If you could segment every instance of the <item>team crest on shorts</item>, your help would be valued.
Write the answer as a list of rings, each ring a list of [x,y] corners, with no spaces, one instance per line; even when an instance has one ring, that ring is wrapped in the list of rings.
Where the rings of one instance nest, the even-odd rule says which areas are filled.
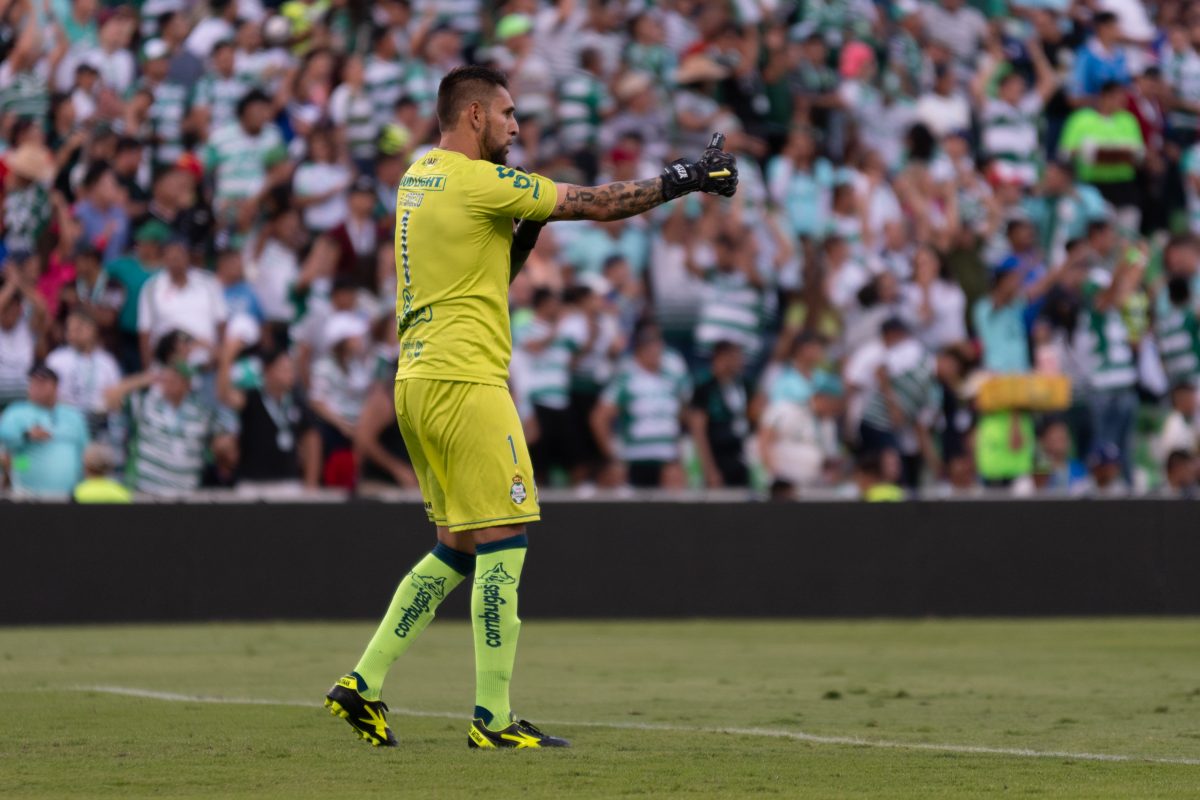
[[[512,480],[512,484],[510,488],[510,497],[513,502],[518,505],[524,502],[527,497],[527,490],[521,476],[515,475]]]

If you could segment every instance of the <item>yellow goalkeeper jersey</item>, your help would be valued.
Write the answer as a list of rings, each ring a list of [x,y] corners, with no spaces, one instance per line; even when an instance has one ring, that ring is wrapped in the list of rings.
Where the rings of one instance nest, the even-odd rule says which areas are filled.
[[[397,330],[401,347],[397,379],[421,378],[505,386],[512,351],[508,299],[513,220],[517,218],[541,221],[549,217],[558,201],[555,184],[545,177],[466,157],[461,153],[435,148],[409,167],[398,188],[395,250],[397,273]]]

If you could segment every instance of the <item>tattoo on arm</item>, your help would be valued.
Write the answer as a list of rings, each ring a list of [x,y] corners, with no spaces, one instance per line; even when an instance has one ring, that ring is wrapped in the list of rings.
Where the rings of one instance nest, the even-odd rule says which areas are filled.
[[[595,187],[586,187],[560,183],[558,203],[549,220],[572,220],[587,219],[601,221],[610,221],[637,215],[656,207],[664,202],[661,177],[639,181],[619,181]]]

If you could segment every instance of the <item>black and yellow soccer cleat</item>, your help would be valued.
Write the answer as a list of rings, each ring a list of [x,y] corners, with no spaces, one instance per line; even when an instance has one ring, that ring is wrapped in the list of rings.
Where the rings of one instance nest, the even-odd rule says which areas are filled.
[[[345,675],[328,691],[324,704],[331,714],[345,720],[366,741],[375,746],[398,746],[397,740],[388,726],[385,717],[387,706],[381,701],[368,701],[360,695],[358,689],[358,680],[355,675]]]
[[[488,729],[482,719],[475,718],[468,732],[468,747],[475,749],[571,747],[569,741],[545,734],[532,724],[524,720],[515,721],[501,731],[493,731]]]

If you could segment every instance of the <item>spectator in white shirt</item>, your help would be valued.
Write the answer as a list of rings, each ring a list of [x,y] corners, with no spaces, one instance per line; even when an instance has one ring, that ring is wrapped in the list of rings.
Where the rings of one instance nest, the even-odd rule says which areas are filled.
[[[78,63],[88,65],[97,71],[104,88],[110,90],[118,96],[125,96],[133,85],[137,75],[137,66],[133,55],[129,49],[135,26],[132,19],[124,15],[114,14],[100,27],[98,46],[82,54]]]
[[[138,309],[138,327],[143,363],[151,363],[152,348],[161,337],[173,330],[185,331],[202,347],[212,352],[219,340],[228,315],[222,286],[211,273],[190,267],[189,245],[186,239],[177,237],[167,244],[163,252],[164,268],[147,280],[140,293]]]
[[[106,410],[105,392],[121,381],[121,374],[116,359],[99,345],[99,331],[96,321],[84,310],[78,307],[69,313],[66,323],[66,343],[49,354],[47,364],[59,377],[59,399],[63,404],[74,407],[85,414],[89,429],[93,435],[103,422]]]
[[[304,237],[300,216],[293,208],[281,205],[268,207],[266,222],[258,233],[249,238],[243,251],[246,276],[258,299],[266,322],[290,324],[295,318],[292,291],[300,275],[300,263],[297,251]]]
[[[961,63],[973,63],[987,35],[987,20],[980,11],[968,5],[965,0],[938,0],[922,4],[921,15],[927,38],[948,48]]]
[[[232,0],[213,0],[209,4],[210,14],[199,21],[186,40],[185,46],[190,53],[200,60],[207,59],[211,54],[214,45],[219,41],[232,39],[236,32],[234,25],[238,18],[238,4]]]
[[[1165,420],[1160,432],[1152,444],[1153,456],[1158,463],[1165,463],[1169,455],[1176,450],[1196,454],[1198,440],[1196,424],[1197,392],[1195,384],[1188,382],[1181,382],[1172,387],[1171,400],[1172,409]]]
[[[966,296],[961,287],[945,278],[940,255],[930,245],[923,245],[917,251],[913,260],[914,281],[902,288],[902,317],[911,325],[914,335],[931,351],[936,352],[949,345],[965,341],[967,337],[965,321]]]
[[[352,170],[339,159],[333,130],[329,128],[318,128],[308,137],[309,158],[295,170],[293,182],[293,207],[303,209],[305,227],[314,232],[324,233],[341,222],[348,212],[348,190],[353,178]]]
[[[957,88],[955,76],[952,70],[946,66],[939,66],[936,71],[934,84],[931,91],[925,93],[918,100],[916,107],[917,118],[939,139],[953,132],[968,129],[971,123],[971,107],[967,95]]]
[[[326,323],[325,340],[331,344],[331,353],[317,361],[313,371],[310,401],[311,408],[320,420],[325,453],[330,454],[351,448],[355,426],[361,414],[372,379],[368,345],[368,325],[363,319],[350,312],[340,312],[331,316]]]
[[[821,483],[827,467],[836,461],[839,455],[837,419],[842,407],[842,390],[840,381],[827,373],[821,372],[815,376],[812,396],[803,402],[789,396],[772,401],[764,413],[759,433],[760,454],[763,464],[773,480],[786,482],[794,486],[813,486]]]

